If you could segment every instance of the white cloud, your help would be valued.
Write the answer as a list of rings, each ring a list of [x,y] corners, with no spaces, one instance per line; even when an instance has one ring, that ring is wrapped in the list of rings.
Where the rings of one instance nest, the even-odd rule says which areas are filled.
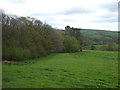
[[[46,22],[54,27],[65,29],[63,28],[67,25],[69,25],[73,27],[83,28],[100,29],[114,30],[118,30],[118,25],[116,19],[118,19],[117,16],[118,18],[116,7],[117,9],[117,4],[118,0],[1,0],[0,3],[0,8],[1,8],[5,9],[7,13],[10,13],[21,16],[29,16],[34,17],[41,20],[42,21],[46,21]],[[115,22],[112,22],[113,21]]]

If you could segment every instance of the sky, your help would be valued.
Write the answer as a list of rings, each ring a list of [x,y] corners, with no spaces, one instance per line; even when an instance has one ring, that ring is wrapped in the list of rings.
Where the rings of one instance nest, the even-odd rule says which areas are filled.
[[[52,27],[60,29],[66,29],[64,28],[68,25],[71,27],[77,28],[92,29],[109,30],[114,31],[118,31],[118,4],[119,0],[0,0],[0,9],[6,10],[5,11],[6,13],[21,16],[28,16],[33,17],[42,21],[42,22],[46,22],[51,25],[52,25]]]

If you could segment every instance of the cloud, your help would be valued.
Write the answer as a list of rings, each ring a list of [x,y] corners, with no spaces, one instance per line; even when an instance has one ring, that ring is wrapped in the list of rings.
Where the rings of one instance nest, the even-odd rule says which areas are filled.
[[[68,22],[76,22],[76,20],[71,18],[64,18],[63,21]]]
[[[92,22],[101,23],[109,23],[118,22],[118,20],[115,16],[114,18],[100,18],[92,21]]]
[[[37,12],[33,12],[28,15],[33,16],[45,16],[50,14],[47,13],[41,13]]]
[[[74,7],[63,11],[62,14],[68,15],[79,14],[85,14],[94,12],[94,10],[86,9],[88,8],[78,7]]]
[[[96,14],[92,21],[94,23],[117,23],[118,21],[118,12],[114,11],[114,12],[108,10],[104,10],[106,9],[102,7],[103,8],[100,8],[98,13],[96,13]]]
[[[113,18],[118,16],[118,13],[114,13],[110,12],[109,13],[99,16],[99,18]]]
[[[83,28],[104,29],[115,30],[115,27],[118,25],[115,23],[117,20],[117,18],[115,18],[117,15],[117,0],[0,0],[0,7],[4,9],[8,13],[14,14],[20,16],[28,16],[36,18],[42,21],[42,22],[46,22],[54,27],[63,28],[63,30],[66,25],[69,25],[73,27]],[[108,23],[112,23],[108,25],[107,25]],[[113,24],[114,23],[116,24]]]
[[[107,2],[109,3],[105,3],[101,5],[101,8],[105,9],[111,12],[117,12],[118,8],[118,2]]]
[[[3,2],[12,3],[16,4],[19,3],[17,4],[23,3],[26,1],[24,0],[0,0]]]
[[[71,8],[63,9],[58,11],[52,12],[53,11],[45,12],[45,11],[40,13],[37,9],[37,11],[29,11],[31,12],[30,15],[35,16],[42,16],[46,15],[44,16],[51,15],[68,15],[81,14],[87,14],[95,12],[95,10],[86,8],[84,7],[73,7]]]
[[[118,13],[108,12],[107,13],[99,15],[95,17],[94,18],[92,21],[92,22],[99,23],[112,23],[116,22],[117,24],[118,20]]]

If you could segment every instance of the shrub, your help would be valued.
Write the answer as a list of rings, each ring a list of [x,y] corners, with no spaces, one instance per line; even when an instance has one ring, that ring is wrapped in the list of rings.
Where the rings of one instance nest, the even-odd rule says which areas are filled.
[[[106,50],[109,51],[115,51],[116,48],[114,43],[108,43],[106,46]]]
[[[79,51],[79,46],[78,42],[75,38],[75,37],[70,36],[66,36],[64,40],[64,51],[67,52],[75,52]]]
[[[6,58],[4,59],[11,60],[22,60],[29,59],[31,56],[31,51],[30,53],[29,49],[25,49],[18,47],[9,47],[11,48],[6,48],[3,52],[4,55],[2,55]]]
[[[91,45],[91,50],[95,50],[95,46],[93,45]]]

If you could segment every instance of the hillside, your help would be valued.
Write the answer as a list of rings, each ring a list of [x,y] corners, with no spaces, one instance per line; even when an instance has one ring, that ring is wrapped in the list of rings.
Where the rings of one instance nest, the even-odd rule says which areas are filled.
[[[86,29],[82,29],[84,30],[81,30],[82,35],[84,36],[85,40],[88,40],[95,44],[100,44],[113,43],[117,43],[118,37],[118,32],[117,31],[113,31],[99,30]]]
[[[86,41],[88,46],[88,43],[91,44],[98,44],[96,45],[101,44],[114,43],[116,43],[117,45],[118,41],[118,32],[116,31],[112,31],[102,30],[88,29],[83,29],[82,28],[81,33],[84,39],[84,41],[85,43]],[[59,30],[60,32],[64,34],[65,32],[65,30]]]

